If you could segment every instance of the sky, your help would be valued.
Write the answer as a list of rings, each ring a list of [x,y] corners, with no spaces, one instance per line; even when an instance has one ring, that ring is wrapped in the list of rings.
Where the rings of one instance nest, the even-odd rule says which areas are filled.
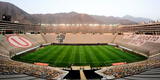
[[[160,0],[0,0],[1,1],[9,2],[17,6],[27,12],[31,14],[35,14],[40,13],[44,14],[49,13],[57,13],[66,12],[70,12],[74,11],[80,13],[85,13],[95,15],[113,16],[117,17],[121,17],[127,15],[129,15],[137,17],[141,17],[150,18],[154,20],[160,20]]]

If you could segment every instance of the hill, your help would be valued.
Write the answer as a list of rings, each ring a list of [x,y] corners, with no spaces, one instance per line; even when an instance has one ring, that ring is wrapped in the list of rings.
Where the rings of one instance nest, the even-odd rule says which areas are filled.
[[[15,21],[19,21],[21,23],[30,24],[37,23],[37,21],[34,17],[33,19],[33,16],[32,16],[26,12],[14,5],[10,3],[6,2],[1,2],[0,0],[0,19],[2,19],[2,15],[4,14],[11,15],[12,16],[12,20],[11,18],[12,22]]]
[[[21,22],[19,23],[30,24],[40,23],[47,24],[137,24],[135,23],[137,22],[126,19],[118,17],[109,16],[109,17],[104,16],[92,15],[81,13],[73,12],[67,13],[63,13],[47,14],[30,14],[26,12],[14,5],[10,3],[6,2],[1,2],[0,0],[0,19],[2,19],[2,15],[4,14],[11,15],[12,17],[12,22],[17,21]]]
[[[39,21],[40,22],[46,24],[135,24],[137,23],[126,19],[115,17],[110,17],[102,16],[92,15],[80,13],[75,12],[71,12],[69,13],[64,13],[48,14],[33,14],[32,16],[36,17]]]
[[[154,21],[148,18],[139,17],[135,17],[128,15],[125,16],[121,18],[127,19],[138,23],[145,22],[147,22]]]
[[[138,24],[136,22],[126,19],[118,17],[108,16],[109,17],[105,16],[102,16],[92,15],[93,19],[94,17],[95,19],[100,21],[106,24],[127,24],[125,25],[130,24]]]
[[[87,14],[80,14],[75,12],[71,12],[69,13],[63,13],[49,14],[33,14],[32,16],[36,17],[40,22],[41,20],[41,23],[48,24],[92,24],[90,23],[95,24],[101,23],[101,22],[95,19],[91,16]]]

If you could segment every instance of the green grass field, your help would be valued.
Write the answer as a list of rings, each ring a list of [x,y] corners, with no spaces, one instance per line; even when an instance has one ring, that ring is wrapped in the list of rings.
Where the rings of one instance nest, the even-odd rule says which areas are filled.
[[[67,67],[71,66],[72,65],[81,66],[85,65],[89,65],[93,67],[104,66],[109,66],[113,63],[121,62],[125,62],[129,63],[139,61],[146,59],[146,57],[136,54],[125,52],[120,49],[116,48],[112,46],[104,45],[50,45],[52,46],[47,46],[43,48],[41,48],[33,52],[29,53],[27,53],[13,57],[12,59],[19,61],[31,63],[38,62],[48,63],[50,66]]]

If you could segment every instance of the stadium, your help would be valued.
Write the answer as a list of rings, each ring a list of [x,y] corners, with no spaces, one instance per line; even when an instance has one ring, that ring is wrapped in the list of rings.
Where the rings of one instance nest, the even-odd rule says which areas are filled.
[[[10,20],[12,16],[6,15],[2,15],[2,19],[0,21],[0,80],[77,80],[108,80],[112,79],[121,80],[149,80],[151,79],[156,80],[160,80],[160,22],[153,22],[141,24],[127,25],[119,25],[93,24],[47,24],[41,25],[37,24],[33,24],[15,23]]]
[[[43,78],[52,79],[79,79],[79,70],[84,70],[84,73],[89,73],[97,76],[88,75],[87,78],[92,79],[110,78],[111,77],[117,78],[121,78],[143,72],[149,70],[153,68],[157,68],[160,66],[159,59],[159,35],[155,35],[154,33],[159,34],[156,29],[159,28],[160,23],[155,23],[142,25],[126,26],[120,27],[116,29],[116,33],[107,32],[95,33],[84,31],[84,34],[81,30],[77,30],[80,32],[71,32],[67,31],[66,33],[56,30],[52,29],[53,31],[46,31],[52,28],[48,29],[49,27],[42,29],[35,30],[37,26],[30,26],[34,29],[27,28],[23,28],[19,29],[20,27],[24,27],[28,25],[20,26],[23,24],[12,23],[1,21],[1,25],[4,24],[2,28],[4,33],[6,27],[12,31],[19,32],[28,32],[21,34],[7,34],[1,35],[1,43],[0,41],[1,47],[1,72],[8,73],[18,73],[30,75]],[[154,32],[144,31],[147,29],[152,29],[150,30]],[[32,31],[36,32],[33,34],[28,34]],[[147,35],[147,33],[153,33],[153,35]],[[143,27],[146,26],[146,28],[140,29],[139,28]],[[13,26],[16,29],[12,30]],[[48,71],[51,73],[47,75]],[[143,30],[143,34],[141,34],[142,32]],[[47,67],[45,66],[47,63]],[[42,75],[43,72],[43,77]]]

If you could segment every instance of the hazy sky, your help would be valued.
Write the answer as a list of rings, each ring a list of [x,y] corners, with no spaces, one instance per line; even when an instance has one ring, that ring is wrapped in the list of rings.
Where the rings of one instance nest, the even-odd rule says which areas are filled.
[[[19,7],[25,11],[32,14],[35,13],[56,13],[65,12],[69,12],[73,11],[81,13],[85,13],[99,15],[112,16],[116,16],[120,17],[128,14],[136,17],[143,17],[150,18],[155,20],[158,19],[160,20],[160,0],[0,0],[0,1],[4,1],[12,3]]]

